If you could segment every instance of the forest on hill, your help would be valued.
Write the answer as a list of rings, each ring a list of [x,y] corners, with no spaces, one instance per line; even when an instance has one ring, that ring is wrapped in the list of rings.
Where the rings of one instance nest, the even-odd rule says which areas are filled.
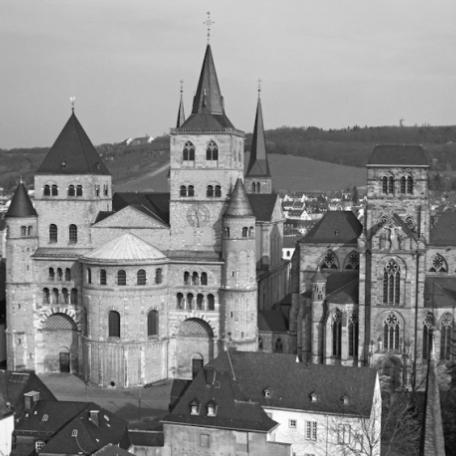
[[[376,144],[407,143],[422,144],[428,152],[433,171],[431,182],[435,187],[445,189],[456,189],[456,150],[456,126],[407,126],[360,127],[356,126],[351,128],[326,130],[314,127],[283,127],[265,131],[268,153],[273,154],[283,154],[309,158],[330,163],[355,167],[363,167],[366,163],[370,153]],[[151,143],[133,146],[123,143],[98,145],[97,149],[105,161],[113,176],[114,182],[120,182],[150,173],[166,164],[169,159],[169,136],[162,136],[154,139]],[[32,183],[32,178],[48,149],[44,148],[0,150],[0,186],[9,191],[13,189],[21,175],[28,184]],[[250,150],[251,134],[246,135],[246,151]]]

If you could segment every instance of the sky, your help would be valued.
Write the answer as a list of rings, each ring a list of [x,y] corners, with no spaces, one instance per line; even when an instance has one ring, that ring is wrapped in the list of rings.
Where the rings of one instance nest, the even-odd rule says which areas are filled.
[[[212,21],[211,44],[227,115],[236,127],[249,133],[253,128],[258,80],[262,79],[262,98],[265,127],[294,126],[315,126],[323,128],[339,128],[356,125],[398,125],[401,118],[405,124],[455,125],[456,118],[456,0],[179,0],[0,0],[0,148],[51,146],[70,114],[70,97],[75,95],[77,116],[94,143],[118,142],[128,137],[164,134],[175,124],[179,97],[179,81],[183,79],[185,108],[189,115],[206,44],[206,11],[211,10]]]

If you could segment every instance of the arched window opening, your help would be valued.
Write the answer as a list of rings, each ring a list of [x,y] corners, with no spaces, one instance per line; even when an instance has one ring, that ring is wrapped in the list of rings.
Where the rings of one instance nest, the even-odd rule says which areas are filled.
[[[248,238],[248,227],[243,227],[242,230],[242,237],[246,238],[247,236]]]
[[[211,417],[215,417],[217,412],[217,407],[215,402],[211,400],[206,404],[206,408],[207,416]]]
[[[157,268],[155,271],[155,284],[161,284],[163,280],[163,277],[162,268]]]
[[[190,277],[190,273],[187,271],[185,271],[184,274],[184,283],[185,285],[189,285]]]
[[[52,299],[52,304],[58,304],[59,302],[59,290],[57,288],[53,288],[52,292],[51,301]]]
[[[45,186],[44,184],[43,195],[44,196],[50,196],[50,186],[46,184]]]
[[[70,226],[69,224],[69,242],[73,244],[77,243],[78,239],[78,230],[76,225],[75,224],[71,224]]]
[[[326,254],[322,261],[320,265],[320,269],[338,269],[339,267],[339,263],[337,257],[333,251],[329,250]]]
[[[53,184],[51,188],[52,197],[53,196],[58,196],[58,189],[57,185]]]
[[[70,268],[66,268],[65,271],[65,281],[71,281],[71,270]]]
[[[188,195],[189,197],[193,197],[194,195],[194,187],[193,185],[189,185],[188,188]]]
[[[196,272],[193,272],[192,277],[192,285],[199,285],[199,276],[198,272],[194,271]]]
[[[207,297],[207,304],[208,310],[215,310],[215,299],[213,294],[208,294]]]
[[[98,198],[100,195],[100,185],[98,184],[96,184],[94,188],[95,188],[95,194]]]
[[[283,352],[283,343],[281,338],[280,337],[276,339],[275,344],[274,351],[279,353]]]
[[[392,176],[390,176],[388,182],[389,183],[388,188],[389,193],[393,194],[394,192],[394,177]]]
[[[83,190],[82,185],[77,185],[76,188],[76,196],[82,196],[83,194]]]
[[[208,145],[206,151],[206,160],[218,160],[218,148],[217,144],[213,141],[211,140]]]
[[[447,263],[445,259],[441,254],[437,253],[433,257],[432,261],[432,265],[430,269],[430,272],[448,273],[448,267]]]
[[[202,272],[201,275],[201,285],[207,285],[208,283],[207,273],[206,272]]]
[[[384,349],[387,351],[399,350],[400,338],[400,329],[399,322],[396,315],[394,313],[390,313],[387,317],[384,323],[384,335],[383,339]]]
[[[400,269],[398,264],[394,260],[390,260],[384,269],[383,286],[383,303],[390,305],[399,305],[400,301]]]
[[[56,243],[58,239],[58,234],[57,225],[53,224],[52,223],[49,227],[49,243]]]
[[[21,237],[26,237],[27,235],[27,227],[25,226],[21,226],[20,229],[21,233]]]
[[[117,273],[117,285],[121,286],[125,286],[126,284],[126,274],[125,270],[119,270]]]
[[[186,197],[187,195],[187,190],[186,186],[182,185],[181,187],[180,185],[180,196],[182,197]]]
[[[57,279],[60,281],[62,281],[63,277],[63,272],[62,268],[57,268]]]
[[[221,191],[221,187],[220,185],[216,185],[215,188],[215,197],[220,197],[222,196]]]
[[[48,280],[50,281],[54,281],[55,279],[55,272],[53,267],[50,267],[48,270]]]
[[[109,194],[109,186],[106,184],[104,184],[103,187],[103,192],[104,196],[108,196]]]
[[[152,310],[148,313],[147,322],[147,335],[150,336],[156,336],[158,335],[159,325],[158,327],[159,319],[158,310]]]
[[[208,185],[207,187],[207,191],[206,193],[207,197],[213,197],[214,195],[214,189],[212,185]]]
[[[64,304],[69,304],[69,295],[68,290],[67,288],[63,288],[62,291],[62,295]]]
[[[68,191],[67,193],[69,197],[74,197],[75,195],[75,186],[72,184],[71,183],[68,187]]]
[[[348,325],[349,348],[348,353],[350,357],[357,358],[358,354],[358,339],[359,329],[358,320],[356,316],[352,315]]]
[[[90,268],[87,268],[87,283],[90,284],[92,283],[92,272]]]
[[[72,288],[74,289],[71,289],[71,294],[70,296],[71,300],[71,304],[72,304],[76,305],[78,302],[78,292],[76,288]]]
[[[342,315],[340,310],[336,310],[332,317],[332,356],[339,360],[341,359],[342,325]]]
[[[195,159],[195,148],[192,142],[188,141],[187,141],[184,146],[183,153],[183,160],[186,161],[194,161]]]
[[[176,298],[176,302],[178,310],[179,309],[183,309],[183,294],[181,293],[177,293]]]
[[[230,229],[229,227],[225,227],[224,230],[224,234],[226,238],[229,238],[230,236]]]
[[[252,193],[255,193],[256,191],[256,183],[254,182],[252,182]]]
[[[426,316],[423,326],[423,359],[428,359],[432,353],[433,345],[433,338],[434,318],[433,314],[429,312]]]
[[[414,188],[413,178],[412,176],[408,176],[407,181],[407,193],[409,194],[413,194],[413,186]]]
[[[389,193],[388,192],[388,178],[385,176],[383,176],[382,179],[382,192],[385,194]]]
[[[452,360],[452,344],[454,329],[454,323],[452,315],[447,313],[442,316],[440,329],[441,333],[440,344],[440,360]]]
[[[204,296],[202,294],[198,294],[197,297],[197,303],[196,301],[197,309],[199,310],[203,310],[203,308]]]
[[[261,336],[258,339],[258,348],[259,350],[263,350],[263,340]]]
[[[403,195],[404,194],[406,193],[407,181],[406,177],[404,176],[402,176],[400,180],[400,191]]]
[[[100,285],[106,285],[107,283],[107,277],[106,270],[104,269],[100,269],[99,274],[99,279]]]
[[[194,297],[192,293],[188,293],[187,296],[187,309],[192,311],[194,302],[193,304]]]
[[[358,270],[359,268],[359,254],[357,251],[353,251],[348,254],[348,255],[345,261],[345,269],[348,270]]]
[[[120,314],[116,311],[110,311],[109,314],[108,320],[109,326],[109,330],[108,336],[114,338],[120,338]]]
[[[50,293],[48,288],[44,288],[43,291],[43,303],[45,304],[49,304],[50,302]]]
[[[254,237],[254,227],[249,227],[249,237]]]
[[[146,285],[146,271],[142,269],[137,271],[137,285]]]

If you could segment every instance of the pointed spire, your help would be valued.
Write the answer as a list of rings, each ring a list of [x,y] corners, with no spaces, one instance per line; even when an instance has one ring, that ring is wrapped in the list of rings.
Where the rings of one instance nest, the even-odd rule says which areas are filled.
[[[176,128],[180,128],[182,126],[185,121],[185,117],[183,99],[183,82],[181,79],[180,84],[180,99],[178,111],[176,126]]]
[[[16,189],[5,217],[32,217],[37,215],[37,214],[28,195],[27,190],[24,184],[21,180]]]
[[[249,163],[247,168],[246,177],[271,177],[267,156],[265,141],[263,118],[261,100],[260,93],[261,95],[261,88],[259,84],[258,93],[258,97],[255,121],[250,153]]]
[[[253,211],[243,183],[242,179],[238,178],[231,196],[228,207],[225,213],[225,216],[234,217],[253,216]]]
[[[110,174],[73,111],[70,117],[40,166],[36,174],[83,174],[106,175]]]

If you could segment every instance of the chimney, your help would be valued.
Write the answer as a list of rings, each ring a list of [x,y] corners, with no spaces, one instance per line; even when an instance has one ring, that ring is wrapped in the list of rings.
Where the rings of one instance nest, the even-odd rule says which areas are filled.
[[[89,420],[97,427],[99,427],[99,410],[90,410],[89,413]]]
[[[40,393],[37,391],[30,391],[26,393],[24,393],[24,400],[25,410],[31,410],[34,406],[40,399]]]

